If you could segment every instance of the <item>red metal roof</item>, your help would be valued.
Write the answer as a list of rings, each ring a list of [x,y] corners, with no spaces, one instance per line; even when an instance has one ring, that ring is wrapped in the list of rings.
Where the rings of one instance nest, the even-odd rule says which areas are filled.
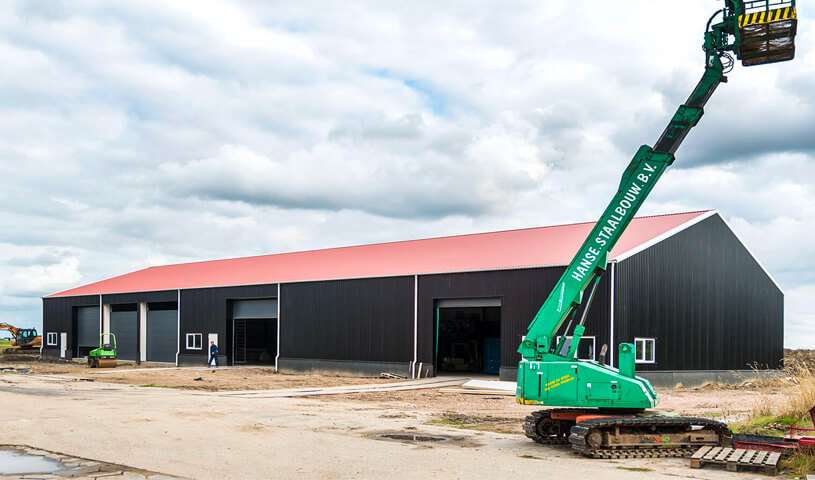
[[[193,288],[387,276],[519,268],[568,264],[595,224],[583,223],[406,241],[191,263],[152,267],[49,295],[52,297],[183,289]],[[710,210],[657,216],[635,218],[612,251],[612,259],[643,247],[714,213]]]

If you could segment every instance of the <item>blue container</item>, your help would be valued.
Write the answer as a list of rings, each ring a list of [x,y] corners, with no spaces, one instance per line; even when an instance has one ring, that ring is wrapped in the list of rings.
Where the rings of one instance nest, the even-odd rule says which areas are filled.
[[[484,360],[483,373],[492,374],[499,374],[500,360],[500,338],[484,338]]]

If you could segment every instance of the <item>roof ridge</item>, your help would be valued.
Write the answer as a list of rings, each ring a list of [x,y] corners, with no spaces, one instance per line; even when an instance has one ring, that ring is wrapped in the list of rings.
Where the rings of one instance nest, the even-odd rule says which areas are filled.
[[[596,221],[584,221],[586,222],[565,223],[559,224],[491,231],[412,239],[378,242],[366,244],[311,249],[288,252],[272,253],[207,260],[203,260],[151,266],[144,269],[154,269],[186,265],[211,263],[268,257],[309,253],[318,252],[326,252],[338,250],[362,248],[383,245],[389,245],[403,243],[421,242],[435,240],[459,238],[469,237],[492,234],[496,234],[575,226],[596,223]],[[713,211],[713,209],[642,216],[638,217],[635,216],[634,219],[643,219],[702,213]]]
[[[484,232],[346,246],[278,253],[187,262],[152,266],[110,277],[48,295],[46,297],[77,295],[88,290],[92,291],[91,295],[101,293],[108,282],[144,281],[145,277],[172,276],[180,271],[206,275],[216,271],[244,270],[246,266],[250,267],[244,275],[230,274],[234,277],[230,282],[239,281],[238,285],[253,284],[261,279],[265,279],[272,283],[287,280],[273,279],[252,269],[252,264],[275,265],[278,270],[285,272],[304,262],[308,265],[326,262],[333,265],[321,274],[319,267],[310,273],[322,279],[339,278],[356,278],[361,274],[377,269],[370,266],[360,269],[356,267],[356,261],[349,264],[349,257],[359,257],[366,261],[384,252],[391,252],[398,260],[385,262],[393,275],[406,270],[403,256],[439,249],[450,253],[461,248],[468,249],[491,244],[504,244],[512,240],[527,242],[542,238],[553,238],[565,236],[576,242],[574,233],[583,231],[596,223],[592,221],[521,228]],[[634,217],[646,232],[641,233],[649,238],[639,239],[639,244],[647,243],[655,238],[648,227],[650,218],[655,225],[672,224],[690,225],[717,210],[699,210],[693,211]],[[467,265],[467,269],[483,270],[502,265],[507,268],[508,262],[502,262],[495,258],[483,261],[463,261],[458,254],[452,254],[457,260],[445,263],[441,258],[434,258],[429,265],[421,267],[440,272],[457,271],[454,264]],[[545,260],[539,255],[514,257],[511,253],[506,260],[519,261],[518,265],[553,265],[561,260],[553,260],[556,256],[570,257],[574,254],[561,252]],[[200,281],[211,282],[215,280],[192,280],[188,279],[169,282],[153,282],[153,288],[144,291],[151,291],[155,289],[197,288]],[[664,220],[657,219],[682,215],[684,219]],[[301,278],[288,272],[289,281]],[[663,232],[675,231],[678,225]],[[343,261],[330,263],[336,257]],[[381,267],[383,259],[374,262]],[[461,241],[469,238],[478,240]],[[443,266],[435,270],[437,264]]]

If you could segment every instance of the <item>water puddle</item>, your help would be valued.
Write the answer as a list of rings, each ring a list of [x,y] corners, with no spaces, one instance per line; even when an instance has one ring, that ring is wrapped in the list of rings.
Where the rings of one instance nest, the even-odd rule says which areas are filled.
[[[36,473],[49,474],[58,470],[62,470],[64,466],[61,462],[38,455],[31,455],[18,450],[0,450],[0,475],[9,475],[32,474]]]
[[[379,438],[402,441],[415,442],[445,442],[450,441],[450,437],[421,434],[405,433],[383,433],[372,435],[376,438]]]

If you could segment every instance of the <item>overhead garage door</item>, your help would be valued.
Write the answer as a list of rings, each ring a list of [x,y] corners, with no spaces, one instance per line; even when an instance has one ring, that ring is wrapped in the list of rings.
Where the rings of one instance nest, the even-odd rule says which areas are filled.
[[[115,335],[117,346],[117,352],[118,358],[125,360],[137,360],[138,356],[138,318],[135,304],[127,307],[113,306],[110,317],[110,331]]]
[[[76,345],[80,347],[97,347],[99,343],[99,337],[100,333],[99,329],[100,321],[99,307],[77,307],[77,328],[76,337],[77,335]]]
[[[147,348],[146,355],[147,361],[164,362],[175,362],[178,346],[177,309],[151,309],[148,304],[147,325]]]
[[[246,318],[277,318],[277,299],[253,299],[251,300],[235,300],[233,303],[233,319]]]

